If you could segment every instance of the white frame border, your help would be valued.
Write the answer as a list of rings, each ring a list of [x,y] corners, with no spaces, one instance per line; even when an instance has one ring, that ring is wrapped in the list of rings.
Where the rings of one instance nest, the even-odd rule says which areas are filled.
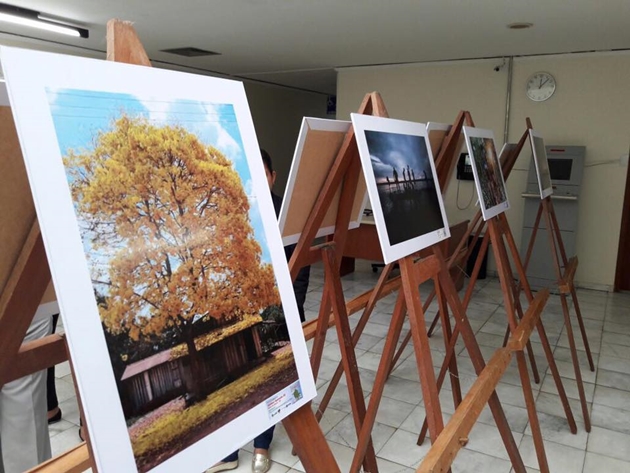
[[[388,264],[422,250],[450,237],[450,230],[433,157],[429,141],[426,124],[360,114],[351,113],[351,117],[362,166],[373,211],[381,248],[383,254],[384,262]],[[388,233],[371,163],[370,155],[365,136],[365,130],[411,135],[424,137],[441,213],[444,227],[397,244],[390,245]]]
[[[542,200],[549,196],[553,195],[553,185],[551,182],[551,175],[549,175],[551,187],[543,189],[542,185],[542,181],[538,164],[538,159],[535,145],[534,138],[538,138],[543,140],[543,147],[544,145],[544,138],[538,133],[533,129],[529,129],[529,138],[530,144],[532,151],[532,157],[534,162],[536,174],[540,195]],[[545,149],[545,160],[547,160],[547,166],[549,170],[548,157]]]
[[[81,237],[46,92],[47,87],[130,94],[141,98],[180,99],[233,105],[252,181],[253,192],[258,201],[265,235],[285,312],[295,315],[286,318],[303,395],[302,399],[292,405],[281,415],[271,421],[264,401],[239,417],[156,466],[150,472],[202,471],[254,437],[251,425],[258,425],[261,432],[315,398],[316,391],[283,247],[244,89],[241,82],[167,70],[7,47],[2,46],[0,52],[11,104],[49,263],[75,369],[77,384],[86,414],[86,422],[91,435],[94,459],[100,471],[137,471],[136,465],[102,329]],[[222,445],[221,451],[215,450],[218,444]]]
[[[291,166],[279,217],[279,224],[281,235],[285,227],[289,207],[295,186],[303,151],[307,136],[310,131],[346,132],[350,130],[351,122],[344,120],[327,119],[307,117],[303,117],[298,139]],[[368,195],[366,191],[358,220],[351,220],[347,229],[352,229],[356,228],[360,225],[363,212],[367,204]],[[335,231],[335,225],[325,227],[321,227],[317,232],[315,237],[317,238],[333,234]],[[301,233],[297,233],[292,235],[287,235],[283,237],[283,244],[286,245],[296,244],[299,240]]]
[[[500,153],[497,153],[493,130],[464,126],[463,129],[467,148],[470,156],[478,199],[484,221],[486,221],[506,211],[510,208],[508,192],[506,186],[500,159]],[[492,140],[495,151],[495,155],[497,159],[503,187],[505,191],[506,201],[491,208],[486,208],[483,200],[483,196],[480,185],[479,177],[470,142],[471,137],[488,139]]]

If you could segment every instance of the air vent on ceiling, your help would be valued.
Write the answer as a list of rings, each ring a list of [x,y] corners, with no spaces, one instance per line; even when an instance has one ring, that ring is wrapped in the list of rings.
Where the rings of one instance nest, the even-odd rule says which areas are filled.
[[[166,49],[161,51],[182,56],[189,57],[198,57],[207,56],[220,55],[221,53],[205,50],[199,48],[193,47],[184,47],[180,48]]]

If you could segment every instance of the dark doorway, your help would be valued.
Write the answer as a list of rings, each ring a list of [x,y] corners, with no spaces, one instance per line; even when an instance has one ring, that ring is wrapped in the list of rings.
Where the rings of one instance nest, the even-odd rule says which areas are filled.
[[[622,214],[621,227],[618,252],[615,282],[614,287],[614,291],[630,291],[630,165],[627,171],[624,200]]]

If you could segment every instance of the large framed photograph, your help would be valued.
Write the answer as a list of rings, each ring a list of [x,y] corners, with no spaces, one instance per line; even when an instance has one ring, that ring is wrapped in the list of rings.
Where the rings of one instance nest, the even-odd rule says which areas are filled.
[[[100,471],[131,472],[202,471],[315,397],[315,386],[273,206],[243,86],[239,82],[144,67],[2,47],[2,64],[38,217],[89,430],[96,464]]]
[[[305,226],[307,220],[350,127],[350,121],[345,121],[304,117],[302,123],[279,218],[279,224],[284,244],[288,245],[297,243]],[[357,228],[360,224],[363,212],[368,200],[365,181],[361,175],[357,186],[357,190],[353,204],[349,229]],[[327,236],[334,233],[338,204],[341,193],[340,188],[335,195],[331,204],[315,237]]]
[[[547,155],[543,137],[533,129],[529,129],[529,135],[538,182],[541,199],[544,199],[553,194],[553,189]]]
[[[496,152],[493,131],[464,126],[463,128],[469,153],[472,158],[472,168],[483,218],[487,220],[509,209],[509,203],[500,161]]]
[[[450,236],[449,228],[426,128],[424,124],[358,114],[352,114],[351,116],[383,255],[385,263],[389,263],[426,248]]]

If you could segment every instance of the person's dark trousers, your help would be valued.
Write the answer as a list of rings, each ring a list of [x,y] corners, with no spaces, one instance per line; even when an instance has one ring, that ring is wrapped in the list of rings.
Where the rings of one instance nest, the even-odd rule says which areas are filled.
[[[262,449],[269,450],[273,437],[275,426],[272,426],[267,430],[262,433],[254,439],[254,449]],[[224,462],[230,462],[238,460],[238,450],[221,460]]]
[[[254,439],[254,448],[263,449],[268,450],[272,441],[275,427],[274,425],[262,433]]]
[[[55,379],[55,367],[54,366],[47,368],[47,409],[49,412],[55,409],[59,406],[56,392]],[[59,314],[53,314],[53,326],[52,333],[55,333],[59,317]]]

